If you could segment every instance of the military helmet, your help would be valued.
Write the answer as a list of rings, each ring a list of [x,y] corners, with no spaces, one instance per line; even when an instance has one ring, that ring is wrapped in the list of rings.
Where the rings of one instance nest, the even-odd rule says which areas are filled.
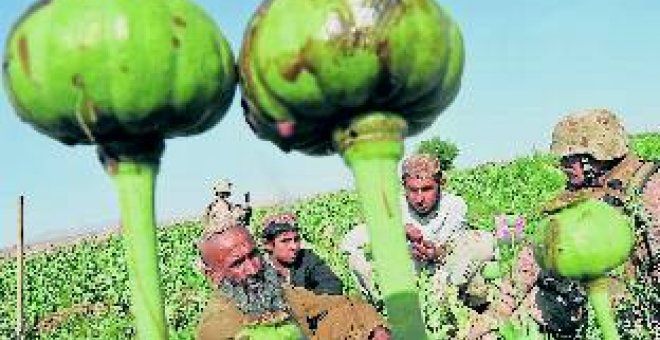
[[[218,181],[213,185],[213,188],[214,192],[219,193],[231,193],[231,189],[232,183],[227,180],[223,179]]]
[[[563,118],[555,127],[552,136],[551,152],[563,157],[576,154],[588,154],[599,160],[610,160],[622,157],[628,153],[628,137],[621,122],[615,114],[606,109],[590,109],[573,113]]]

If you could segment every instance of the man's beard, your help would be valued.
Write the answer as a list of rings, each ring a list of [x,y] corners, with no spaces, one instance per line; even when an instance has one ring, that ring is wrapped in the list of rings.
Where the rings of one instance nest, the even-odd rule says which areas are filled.
[[[420,213],[420,208],[415,205],[408,202],[408,206],[410,211],[416,215],[418,217],[422,219],[425,219],[431,216],[436,213],[439,207],[440,202],[441,198],[441,194],[438,194],[437,198],[435,202],[432,207],[430,207],[427,211],[421,212]]]
[[[227,278],[221,281],[219,288],[223,293],[233,301],[239,310],[248,315],[253,316],[259,316],[270,313],[281,312],[289,313],[289,307],[285,300],[281,284],[276,271],[272,266],[264,261],[264,266],[259,272],[242,282],[238,282]]]

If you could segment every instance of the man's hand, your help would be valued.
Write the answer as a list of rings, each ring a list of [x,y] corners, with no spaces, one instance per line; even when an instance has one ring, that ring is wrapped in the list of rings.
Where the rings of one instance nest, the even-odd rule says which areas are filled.
[[[407,223],[405,226],[406,235],[407,239],[411,242],[412,248],[412,253],[414,258],[420,261],[428,261],[428,257],[431,251],[427,248],[428,242],[424,241],[423,236],[422,230],[411,223]]]
[[[422,231],[411,223],[407,223],[405,226],[406,235],[409,241],[414,243],[423,241],[423,235]]]
[[[438,244],[438,245],[434,247],[433,261],[440,262],[444,262],[445,259],[451,250],[447,243],[444,244]]]
[[[386,328],[382,326],[378,326],[372,330],[370,334],[368,339],[373,340],[389,340],[391,339],[391,335],[390,331]]]
[[[412,254],[415,259],[419,261],[430,262],[440,261],[444,258],[447,252],[446,246],[442,245],[436,246],[430,241],[424,239],[421,229],[408,222],[405,227],[406,229],[406,235],[412,246]]]
[[[412,242],[412,253],[414,258],[420,261],[433,261],[435,258],[435,247],[427,241],[423,241],[419,242]]]

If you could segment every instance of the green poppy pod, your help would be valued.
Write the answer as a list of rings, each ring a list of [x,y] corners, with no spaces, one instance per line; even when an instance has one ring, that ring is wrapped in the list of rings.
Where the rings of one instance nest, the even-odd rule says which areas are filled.
[[[7,91],[19,117],[41,132],[66,144],[100,144],[144,138],[149,135],[159,139],[200,133],[215,125],[224,115],[234,95],[236,78],[232,52],[216,25],[200,8],[187,0],[166,0],[130,1],[111,0],[93,1],[60,0],[56,1],[41,1],[31,7],[15,24],[8,38],[3,66],[4,80]]]
[[[246,119],[258,137],[272,142],[287,151],[293,149],[309,154],[319,155],[332,153],[344,145],[333,145],[333,134],[337,128],[345,128],[352,119],[369,112],[393,112],[405,121],[405,135],[409,136],[424,130],[453,101],[459,89],[464,59],[463,43],[459,28],[445,12],[432,0],[363,1],[335,0],[312,1],[302,0],[275,0],[264,2],[252,18],[245,35],[240,56],[240,80]]]
[[[615,208],[602,201],[590,199],[572,205],[544,219],[539,225],[541,236],[536,253],[540,263],[543,267],[561,276],[584,281],[600,277],[623,263],[629,256],[633,246],[634,240],[630,219]]]

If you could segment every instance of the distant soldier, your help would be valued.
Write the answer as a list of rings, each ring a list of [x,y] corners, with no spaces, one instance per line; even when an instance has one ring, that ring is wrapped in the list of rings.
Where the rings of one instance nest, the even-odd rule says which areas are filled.
[[[230,202],[229,199],[231,192],[232,183],[226,180],[219,180],[213,187],[215,198],[206,208],[203,218],[203,223],[207,229],[211,226],[216,226],[220,227],[225,224],[239,223],[243,225],[247,225],[251,216],[251,208],[248,204],[248,194],[246,194],[246,205],[235,204]]]

